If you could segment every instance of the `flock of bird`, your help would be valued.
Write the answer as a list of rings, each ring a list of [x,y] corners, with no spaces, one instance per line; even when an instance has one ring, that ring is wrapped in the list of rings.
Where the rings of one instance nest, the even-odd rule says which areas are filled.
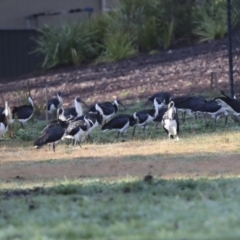
[[[48,144],[55,151],[56,144],[60,141],[66,139],[72,139],[72,145],[75,147],[77,143],[81,144],[88,137],[92,142],[91,133],[96,127],[101,126],[102,131],[114,130],[118,132],[117,139],[121,133],[122,137],[129,127],[133,127],[133,131],[132,135],[134,136],[136,127],[141,127],[145,131],[146,126],[152,123],[157,122],[156,127],[160,123],[168,135],[169,139],[179,140],[179,113],[182,113],[182,121],[185,122],[187,114],[197,118],[200,114],[205,120],[205,125],[208,126],[208,119],[212,118],[216,125],[218,120],[221,116],[225,116],[225,125],[229,116],[240,117],[240,101],[234,98],[229,97],[223,91],[221,96],[208,100],[201,96],[182,96],[174,97],[168,92],[158,92],[147,100],[153,103],[152,109],[145,109],[129,114],[117,114],[120,104],[125,110],[126,108],[120,100],[116,99],[112,102],[99,102],[90,107],[79,97],[74,98],[74,106],[70,108],[63,108],[63,100],[62,93],[58,92],[56,98],[49,99],[46,108],[51,115],[55,118],[46,125],[39,136],[34,142],[34,147],[38,148]],[[23,105],[10,108],[7,101],[4,107],[0,107],[0,138],[6,133],[11,123],[18,121],[22,126],[32,118],[34,113],[34,103],[30,93],[29,94],[28,101],[30,105]],[[89,109],[86,113],[83,112],[83,104]]]

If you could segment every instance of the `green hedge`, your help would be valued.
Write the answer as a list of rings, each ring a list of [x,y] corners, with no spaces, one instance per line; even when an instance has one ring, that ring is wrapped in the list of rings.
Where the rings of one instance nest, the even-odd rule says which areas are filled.
[[[48,26],[38,31],[42,33],[37,40],[38,47],[34,52],[44,54],[45,59],[42,65],[43,68],[51,68],[56,66],[69,64],[79,65],[83,62],[88,61],[101,61],[113,62],[130,57],[140,52],[149,52],[157,50],[166,50],[172,47],[179,42],[184,41],[190,45],[199,41],[207,41],[223,37],[226,33],[227,29],[226,18],[226,7],[225,0],[125,0],[121,0],[114,11],[96,16],[91,19],[86,23],[65,23],[59,28]]]

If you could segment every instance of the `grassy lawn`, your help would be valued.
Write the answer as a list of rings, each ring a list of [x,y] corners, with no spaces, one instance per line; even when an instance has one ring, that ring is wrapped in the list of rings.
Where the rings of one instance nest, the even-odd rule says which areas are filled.
[[[14,189],[2,191],[0,195],[1,208],[0,223],[0,239],[30,239],[34,240],[47,239],[152,239],[239,239],[240,233],[239,225],[240,221],[239,213],[240,191],[240,181],[238,177],[233,178],[205,179],[181,179],[175,180],[151,179],[123,179],[116,181],[98,180],[100,179],[56,182],[50,187],[37,187],[30,189]]]
[[[240,162],[239,150],[240,127],[231,120],[226,127],[220,119],[217,129],[212,125],[208,128],[204,128],[201,120],[196,122],[191,120],[181,126],[180,142],[169,141],[163,130],[150,127],[145,134],[139,128],[135,137],[131,137],[131,128],[124,139],[115,140],[116,133],[111,132],[101,133],[100,129],[93,133],[94,144],[84,143],[82,148],[70,149],[67,143],[62,143],[57,146],[55,154],[46,147],[38,150],[33,149],[32,143],[37,131],[42,128],[42,123],[30,125],[24,130],[17,130],[17,138],[13,140],[7,139],[0,141],[0,150],[1,154],[0,169],[0,240],[43,240],[116,239],[177,239],[181,240],[204,239],[240,239],[240,233]]]

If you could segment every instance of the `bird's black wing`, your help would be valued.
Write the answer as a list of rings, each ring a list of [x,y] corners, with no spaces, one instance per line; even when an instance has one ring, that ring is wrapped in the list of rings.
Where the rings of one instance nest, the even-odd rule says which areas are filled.
[[[46,129],[34,142],[34,146],[39,146],[39,147],[46,144],[55,142],[61,140],[65,132],[65,129],[59,124],[57,124],[53,126]]]
[[[52,98],[54,99],[49,99],[47,104],[48,108],[49,111],[50,107],[52,104],[56,107],[58,107],[59,103],[59,100],[56,98]]]
[[[83,120],[76,120],[78,121],[73,121],[69,123],[69,125],[66,130],[66,134],[74,136],[72,135],[75,135],[80,129],[80,128],[84,130],[85,132],[87,129],[87,125],[85,121]]]
[[[75,107],[71,107],[73,108],[68,108],[64,109],[64,115],[67,119],[71,117],[71,116],[76,117],[77,115],[77,113]]]
[[[119,116],[112,118],[110,121],[103,125],[102,130],[106,130],[109,129],[107,130],[116,129],[120,129],[124,127],[129,120],[129,118],[125,116],[120,116],[119,114]]]
[[[147,113],[143,113],[137,112],[136,115],[138,119],[140,124],[145,122],[147,120],[148,116],[148,114]]]

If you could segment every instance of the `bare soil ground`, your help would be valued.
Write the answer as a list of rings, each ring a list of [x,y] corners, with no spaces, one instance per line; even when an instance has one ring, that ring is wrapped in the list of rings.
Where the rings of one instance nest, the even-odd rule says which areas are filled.
[[[30,83],[31,92],[36,104],[43,104],[45,100],[45,86],[47,82],[50,97],[55,96],[57,91],[62,91],[64,95],[64,106],[72,105],[74,97],[79,96],[90,104],[99,101],[109,101],[115,96],[124,101],[130,103],[140,100],[145,100],[155,92],[168,91],[174,95],[195,94],[202,94],[209,93],[210,87],[210,73],[213,71],[218,73],[218,87],[228,93],[228,64],[226,38],[211,43],[207,43],[152,55],[143,55],[139,57],[117,63],[109,64],[89,65],[76,68],[72,67],[25,76],[0,82],[0,90],[12,105],[19,103],[17,92],[26,87],[27,79]],[[19,181],[37,181],[42,180],[88,178],[104,177],[115,178],[131,176],[136,177],[142,177],[149,173],[155,176],[168,177],[181,177],[236,175],[240,174],[239,147],[238,143],[226,140],[226,142],[217,145],[216,142],[206,143],[203,147],[197,148],[196,142],[180,142],[176,148],[166,140],[159,139],[155,144],[146,141],[140,142],[128,141],[124,143],[97,145],[84,145],[84,149],[76,149],[72,152],[68,150],[62,145],[57,147],[57,154],[44,148],[37,151],[28,145],[18,144],[11,147],[11,143],[3,141],[0,142],[1,159],[0,164],[0,181],[8,182]]]
[[[67,145],[62,144],[58,145],[55,153],[47,147],[37,150],[28,145],[23,146],[19,145],[11,146],[5,141],[0,142],[1,150],[0,175],[0,180],[4,182],[38,182],[56,180],[73,179],[94,178],[113,179],[131,177],[143,178],[150,173],[153,177],[170,178],[199,177],[226,177],[239,176],[240,172],[240,167],[239,154],[240,144],[236,139],[240,138],[240,133],[232,133],[214,134],[209,138],[205,136],[196,137],[194,134],[187,139],[182,139],[178,142],[169,141],[159,132],[159,139],[142,141],[129,138],[124,142],[118,142],[106,144],[86,144],[81,148],[70,149]]]
[[[45,101],[45,86],[48,85],[48,97],[54,97],[58,91],[62,91],[64,98],[64,106],[72,105],[74,97],[79,96],[90,104],[99,101],[113,100],[113,95],[126,102],[146,99],[154,93],[161,91],[168,91],[174,95],[195,94],[202,94],[209,93],[211,72],[216,72],[218,76],[219,88],[228,92],[228,65],[227,42],[226,38],[212,42],[199,44],[194,46],[177,49],[173,49],[166,52],[160,52],[153,55],[143,54],[139,57],[134,58],[116,63],[108,64],[100,64],[96,65],[92,64],[79,67],[71,67],[52,70],[44,73],[38,73],[11,79],[2,79],[0,82],[0,88],[5,97],[12,104],[17,104],[19,99],[16,93],[22,89],[26,89],[27,81],[29,81],[34,99],[36,104],[43,104]]]

